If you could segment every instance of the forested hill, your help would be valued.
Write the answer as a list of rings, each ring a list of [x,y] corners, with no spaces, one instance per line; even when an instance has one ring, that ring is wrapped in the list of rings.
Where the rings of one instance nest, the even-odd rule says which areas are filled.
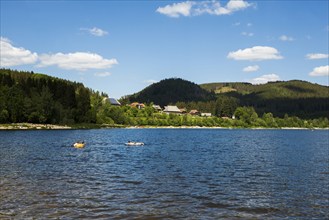
[[[217,94],[222,94],[226,93],[233,92],[237,93],[241,95],[251,95],[256,96],[259,98],[266,99],[289,98],[289,99],[304,98],[329,98],[329,86],[323,86],[304,81],[296,80],[292,80],[290,81],[283,81],[271,82],[264,84],[254,85],[250,83],[240,83],[236,82],[232,83],[213,83],[201,84],[200,86],[208,91],[213,92]]]
[[[163,106],[172,103],[176,103],[179,107],[194,108],[205,111],[211,112],[218,116],[222,103],[223,99],[228,100],[225,105],[232,105],[226,107],[232,111],[226,114],[231,115],[237,106],[253,106],[259,115],[270,112],[277,117],[283,117],[287,114],[290,116],[297,116],[303,118],[310,118],[329,117],[329,87],[311,83],[304,81],[294,80],[285,82],[281,81],[277,82],[270,82],[266,84],[258,85],[253,85],[249,83],[211,83],[198,85],[194,83],[181,79],[167,79],[151,85],[138,93],[128,96],[128,101],[133,102],[133,101],[150,103],[151,102]]]
[[[189,81],[178,78],[171,78],[169,79],[165,79],[157,83],[151,85],[139,92],[128,97],[130,102],[138,101],[139,102],[154,103],[162,106],[167,105],[171,103],[181,102],[202,101],[207,101],[211,100],[215,98],[213,93],[203,89],[198,85]]]
[[[0,123],[6,123],[10,122],[14,123],[19,122],[44,123],[49,123],[56,124],[61,123],[68,124],[90,122],[96,122],[96,114],[92,111],[90,101],[91,91],[82,84],[31,72],[16,71],[7,69],[0,69]]]
[[[271,82],[259,85],[253,85],[249,83],[209,83],[200,85],[202,88],[215,93],[219,96],[228,96],[237,98],[242,106],[253,106],[258,113],[271,112],[277,116],[282,117],[286,114],[303,118],[308,118],[329,117],[329,87],[298,80],[292,80],[284,82],[286,81]]]

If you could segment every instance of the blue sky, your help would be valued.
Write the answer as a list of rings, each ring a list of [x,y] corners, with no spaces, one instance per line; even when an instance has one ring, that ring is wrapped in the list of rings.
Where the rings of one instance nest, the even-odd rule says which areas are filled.
[[[200,1],[17,1],[1,0],[1,67],[43,73],[53,76],[84,83],[87,87],[107,93],[112,97],[118,98],[139,91],[152,83],[166,78],[177,77],[192,81],[198,84],[210,82],[249,82],[257,84],[269,81],[299,79],[329,86],[328,54],[329,28],[329,4],[327,0],[293,1],[244,1],[240,0]]]

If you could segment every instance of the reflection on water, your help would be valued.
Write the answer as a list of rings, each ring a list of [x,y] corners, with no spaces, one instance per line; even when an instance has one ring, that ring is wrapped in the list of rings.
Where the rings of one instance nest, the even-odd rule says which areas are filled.
[[[315,218],[322,219],[329,218],[329,148],[329,131],[289,130],[238,130],[190,129],[110,129],[106,130],[40,131],[0,131],[0,219],[52,218],[121,219],[231,219],[239,218],[250,219]],[[70,145],[77,140],[84,140],[88,143],[85,149],[75,149]],[[141,141],[147,144],[141,147],[128,147],[123,144],[129,140]]]

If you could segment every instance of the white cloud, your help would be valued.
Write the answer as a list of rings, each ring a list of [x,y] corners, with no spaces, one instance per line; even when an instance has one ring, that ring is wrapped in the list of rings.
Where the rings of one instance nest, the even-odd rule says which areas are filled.
[[[283,35],[278,38],[282,41],[294,41],[294,38],[284,35]]]
[[[237,51],[231,52],[230,51],[227,57],[228,58],[236,60],[247,60],[252,61],[271,60],[281,59],[284,58],[280,55],[278,50],[272,47],[264,46],[255,46],[251,48],[241,49]]]
[[[182,15],[184,16],[188,16],[190,15],[192,6],[196,3],[194,2],[188,1],[186,2],[178,3],[174,3],[171,5],[167,5],[164,7],[160,7],[155,11],[157,12],[166,15],[170,17],[178,17]]]
[[[119,62],[115,59],[106,59],[99,55],[94,53],[84,52],[78,52],[65,54],[63,53],[49,54],[45,54],[39,55],[23,48],[14,47],[11,41],[5,38],[1,37],[0,40],[0,67],[7,67],[37,63],[37,67],[43,67],[55,65],[63,69],[71,69],[83,71],[89,69],[108,69]],[[96,74],[98,76],[106,76],[110,75],[109,71]]]
[[[193,15],[200,15],[204,14],[217,15],[223,15],[230,14],[231,12],[230,10],[220,5],[220,2],[216,1],[201,1],[193,10]]]
[[[170,5],[167,5],[163,7],[159,7],[156,12],[166,15],[170,17],[191,16],[198,16],[203,14],[218,15],[223,15],[230,14],[236,11],[242,10],[251,6],[252,4],[242,0],[230,0],[225,7],[221,6],[220,2],[215,0],[208,0],[206,1],[189,1],[178,3],[174,3]]]
[[[324,54],[318,53],[316,54],[308,54],[307,53],[306,58],[311,60],[314,59],[325,59],[329,57],[329,55],[328,54]]]
[[[0,66],[3,67],[8,67],[35,63],[38,59],[38,57],[37,53],[32,53],[32,52],[21,47],[20,48],[16,47],[13,46],[11,41],[5,38],[1,37],[0,40]]]
[[[259,77],[255,78],[251,80],[250,79],[250,83],[255,84],[264,84],[268,82],[272,82],[280,80],[280,77],[278,75],[274,74],[269,74],[267,75],[263,75]]]
[[[114,65],[118,63],[116,59],[106,59],[101,56],[97,54],[85,52],[74,52],[76,53],[71,53],[65,54],[61,53],[51,54],[46,54],[40,55],[40,62],[39,67],[43,67],[48,66],[55,65],[63,69],[72,69],[77,70],[84,71],[88,69],[105,69],[110,68]]]
[[[241,35],[250,37],[254,36],[254,33],[248,32],[242,32]]]
[[[254,72],[259,70],[259,66],[258,65],[254,65],[252,66],[248,66],[243,69],[244,72]]]
[[[93,74],[98,77],[106,77],[111,75],[111,73],[109,72],[101,72]]]
[[[91,28],[80,28],[80,30],[89,32],[91,34],[95,36],[101,37],[107,35],[108,33],[108,32],[99,28],[95,27]]]
[[[309,73],[310,76],[329,76],[329,65],[325,66],[322,66],[314,68],[312,72]]]
[[[226,8],[231,11],[235,11],[242,10],[250,6],[251,6],[251,4],[245,1],[241,0],[231,0],[227,3]]]

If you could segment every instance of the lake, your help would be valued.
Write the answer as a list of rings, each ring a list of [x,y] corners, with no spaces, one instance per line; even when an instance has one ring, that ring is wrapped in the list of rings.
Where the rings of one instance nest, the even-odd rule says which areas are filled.
[[[96,130],[44,130],[22,131],[0,131],[0,219],[192,219],[329,219],[329,130],[288,130],[170,129],[100,129]],[[77,140],[84,140],[88,143],[84,149],[76,149],[70,146]],[[129,140],[145,142],[145,146],[129,147],[123,144]]]

